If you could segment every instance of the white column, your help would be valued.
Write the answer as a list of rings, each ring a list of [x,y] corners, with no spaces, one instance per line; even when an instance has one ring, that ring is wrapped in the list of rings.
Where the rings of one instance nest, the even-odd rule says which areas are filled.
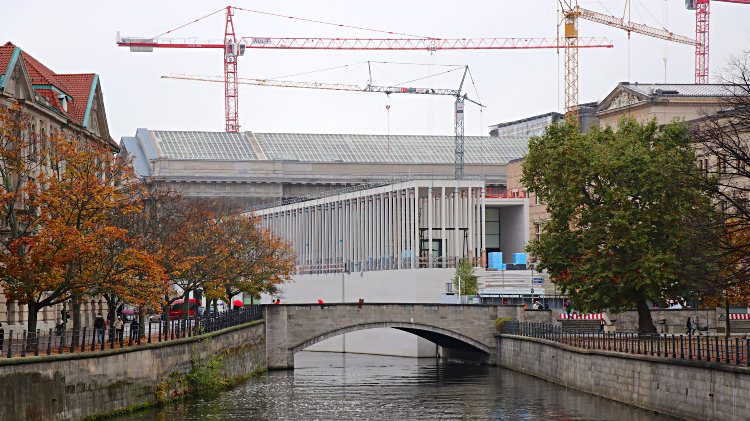
[[[446,228],[446,190],[444,185],[441,190],[440,204],[441,230],[441,248],[442,252],[441,265],[442,268],[446,268],[447,247]]]
[[[432,186],[428,187],[427,208],[427,215],[428,245],[428,267],[433,267],[433,246],[432,248],[433,240],[433,197]]]
[[[485,187],[482,187],[480,195],[480,208],[481,212],[480,227],[480,250],[482,265],[484,265],[486,261],[486,199],[486,191]]]
[[[462,248],[459,235],[460,235],[459,224],[459,212],[460,192],[459,187],[455,187],[454,191],[453,210],[454,237],[454,253],[456,265],[460,257]]]
[[[473,214],[473,193],[471,187],[468,187],[467,194],[466,206],[467,212],[467,226],[468,230],[467,234],[468,254],[467,258],[474,258],[473,241],[474,230],[473,219],[474,215]]]
[[[418,210],[419,202],[419,189],[416,185],[414,188],[413,213],[412,217],[413,223],[413,231],[412,254],[412,268],[418,268],[419,266],[420,245],[419,242],[419,214]]]
[[[404,267],[403,257],[403,253],[405,249],[405,235],[406,237],[405,225],[404,202],[403,191],[399,189],[396,193],[397,199],[398,213],[397,211],[398,223],[397,229],[396,231],[398,235],[398,265],[399,269]]]

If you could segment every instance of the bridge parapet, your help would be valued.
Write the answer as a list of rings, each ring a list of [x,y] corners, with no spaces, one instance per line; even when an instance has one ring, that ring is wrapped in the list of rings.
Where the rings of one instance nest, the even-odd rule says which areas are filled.
[[[443,348],[486,356],[485,363],[494,359],[495,335],[494,321],[499,315],[498,305],[401,304],[387,303],[372,303],[363,305],[351,304],[307,304],[269,305],[265,307],[268,369],[293,369],[295,353],[323,340],[346,333],[367,329],[389,327],[409,332],[432,341]]]

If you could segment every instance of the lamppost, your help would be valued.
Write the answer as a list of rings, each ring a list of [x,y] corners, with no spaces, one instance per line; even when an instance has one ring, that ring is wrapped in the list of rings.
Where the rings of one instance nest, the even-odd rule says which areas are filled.
[[[459,275],[457,275],[458,281],[458,304],[462,304],[461,293],[461,276]]]

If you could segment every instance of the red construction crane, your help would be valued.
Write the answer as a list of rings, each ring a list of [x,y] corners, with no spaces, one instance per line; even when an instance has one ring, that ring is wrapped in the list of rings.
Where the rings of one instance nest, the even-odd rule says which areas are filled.
[[[695,84],[709,84],[709,30],[710,6],[711,0],[686,0],[686,5],[687,9],[696,11],[696,15],[695,38],[696,42],[695,57]],[[715,1],[743,4],[750,4],[750,0],[712,0]]]
[[[117,35],[117,46],[128,47],[135,52],[152,52],[154,48],[208,48],[224,50],[224,71],[226,132],[239,132],[238,106],[237,59],[244,54],[246,49],[328,50],[384,50],[400,51],[473,50],[541,49],[576,48],[612,48],[612,44],[605,38],[580,38],[576,46],[562,45],[554,38],[465,38],[451,39],[424,37],[386,38],[286,38],[264,37],[236,37],[233,20],[234,10],[247,10],[230,6],[219,10],[159,35],[155,37],[122,37]],[[166,34],[218,13],[226,11],[224,38],[224,42],[191,38],[161,38]]]

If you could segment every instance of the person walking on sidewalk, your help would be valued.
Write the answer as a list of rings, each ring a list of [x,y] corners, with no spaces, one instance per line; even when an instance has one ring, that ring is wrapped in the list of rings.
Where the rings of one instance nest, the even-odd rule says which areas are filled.
[[[98,313],[94,322],[94,326],[96,334],[96,339],[99,343],[103,343],[104,341],[106,325],[105,321],[101,313]]]
[[[121,348],[123,345],[123,336],[124,324],[121,316],[117,316],[117,317],[114,323],[114,327],[117,341]]]

